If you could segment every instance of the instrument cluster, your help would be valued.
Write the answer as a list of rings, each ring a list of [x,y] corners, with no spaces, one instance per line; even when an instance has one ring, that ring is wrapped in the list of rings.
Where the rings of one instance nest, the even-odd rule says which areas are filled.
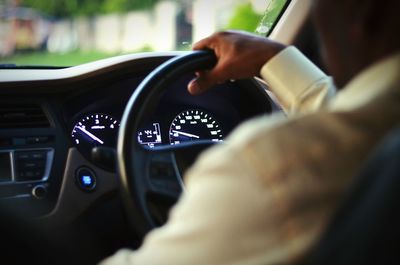
[[[261,90],[249,89],[245,86],[255,85],[244,81],[228,82],[218,85],[212,89],[200,95],[194,96],[187,91],[187,85],[194,75],[184,75],[168,87],[152,110],[143,117],[143,123],[140,129],[133,135],[139,143],[150,148],[162,145],[176,145],[190,141],[210,140],[217,142],[222,141],[241,122],[251,117],[270,111],[270,106],[266,104],[267,95]],[[126,104],[134,90],[145,77],[138,76],[115,84],[95,92],[91,90],[70,99],[65,105],[65,116],[69,125],[69,131],[71,142],[87,159],[91,160],[92,148],[102,146],[116,149],[120,123]]]
[[[218,120],[212,114],[207,111],[199,109],[190,109],[178,113],[172,121],[150,121],[138,131],[136,135],[138,143],[151,147],[159,145],[176,145],[184,142],[202,140],[211,140],[217,142],[222,141],[224,137],[224,131]],[[87,114],[79,118],[73,126],[71,137],[74,144],[82,154],[89,156],[93,147],[102,146],[116,148],[119,126],[120,128],[120,121],[111,115],[103,113],[95,113],[91,114]]]

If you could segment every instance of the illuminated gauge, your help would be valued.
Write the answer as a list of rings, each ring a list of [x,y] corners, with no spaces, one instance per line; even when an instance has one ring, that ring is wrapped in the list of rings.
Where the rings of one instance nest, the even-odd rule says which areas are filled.
[[[143,128],[138,132],[137,137],[139,143],[143,145],[147,145],[149,147],[153,147],[156,145],[162,144],[162,137],[161,133],[160,124],[158,123],[154,123],[150,126],[148,126]]]
[[[98,146],[115,147],[117,139],[120,122],[111,116],[104,114],[91,114],[84,117],[77,122],[74,126],[71,134],[73,141],[77,146],[84,154],[90,155],[92,148]]]
[[[199,110],[189,110],[183,112],[176,116],[172,123],[170,127],[169,134],[170,142],[172,145],[177,144],[188,141],[203,140],[222,141],[223,137],[222,129],[216,120],[209,114],[203,111]]]

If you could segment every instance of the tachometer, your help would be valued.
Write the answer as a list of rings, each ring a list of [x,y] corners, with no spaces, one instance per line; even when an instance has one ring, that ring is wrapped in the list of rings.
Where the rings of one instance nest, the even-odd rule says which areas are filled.
[[[110,115],[102,114],[96,113],[98,114],[91,114],[86,116],[81,119],[74,125],[71,136],[75,144],[78,146],[79,150],[86,154],[90,154],[92,148],[98,146],[115,147],[118,133],[118,130],[120,126],[120,122],[111,116]]]
[[[170,127],[169,134],[170,142],[172,145],[177,144],[188,141],[203,140],[222,141],[223,137],[222,129],[217,121],[209,114],[204,111],[200,110],[189,110],[178,114],[172,122]]]

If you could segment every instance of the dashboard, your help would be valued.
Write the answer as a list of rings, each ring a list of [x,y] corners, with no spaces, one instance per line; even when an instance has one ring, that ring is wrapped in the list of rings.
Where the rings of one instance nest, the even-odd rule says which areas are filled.
[[[91,220],[89,227],[85,231],[91,231],[96,227],[94,234],[96,238],[101,236],[106,245],[115,244],[106,248],[113,251],[121,246],[121,240],[126,237],[127,224],[120,204],[118,191],[119,183],[117,170],[105,166],[104,161],[96,159],[93,155],[93,148],[100,147],[115,150],[118,137],[118,132],[125,107],[131,95],[147,75],[158,66],[182,52],[149,53],[121,56],[74,67],[55,69],[44,69],[20,68],[0,70],[0,209],[31,220],[45,227],[68,227],[84,217]],[[145,116],[145,121],[137,132],[132,135],[139,143],[149,148],[166,145],[178,145],[184,142],[202,140],[209,140],[217,143],[223,141],[235,127],[246,120],[259,115],[267,115],[280,109],[267,93],[265,84],[255,79],[231,81],[219,85],[208,92],[198,96],[191,96],[185,88],[194,75],[189,73],[182,76],[166,88],[158,103]],[[78,248],[80,239],[73,242]],[[84,234],[80,229],[79,238]],[[116,160],[112,155],[108,160]],[[112,254],[104,252],[100,255]]]
[[[238,84],[232,83],[227,83],[218,87],[206,94],[194,97],[186,91],[187,83],[194,77],[190,74],[182,77],[167,88],[165,93],[152,113],[148,115],[147,120],[135,136],[140,143],[151,148],[156,146],[167,145],[173,145],[188,141],[205,140],[211,140],[217,142],[222,141],[232,129],[249,115],[240,104],[242,91],[234,91]],[[91,90],[69,99],[64,103],[63,111],[70,133],[71,144],[76,147],[89,161],[92,148],[100,146],[115,148],[121,119],[125,105],[130,96],[146,75],[140,75],[118,83],[106,89],[95,91]],[[252,109],[256,112],[262,110]]]

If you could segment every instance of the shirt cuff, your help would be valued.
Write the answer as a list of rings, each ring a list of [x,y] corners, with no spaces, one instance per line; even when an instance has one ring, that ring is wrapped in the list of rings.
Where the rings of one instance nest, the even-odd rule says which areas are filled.
[[[260,74],[269,86],[271,90],[276,96],[284,107],[290,107],[298,101],[298,98],[305,94],[307,89],[312,88],[315,83],[322,79],[326,79],[328,77],[297,49],[293,46],[289,46],[275,56],[262,67]]]

